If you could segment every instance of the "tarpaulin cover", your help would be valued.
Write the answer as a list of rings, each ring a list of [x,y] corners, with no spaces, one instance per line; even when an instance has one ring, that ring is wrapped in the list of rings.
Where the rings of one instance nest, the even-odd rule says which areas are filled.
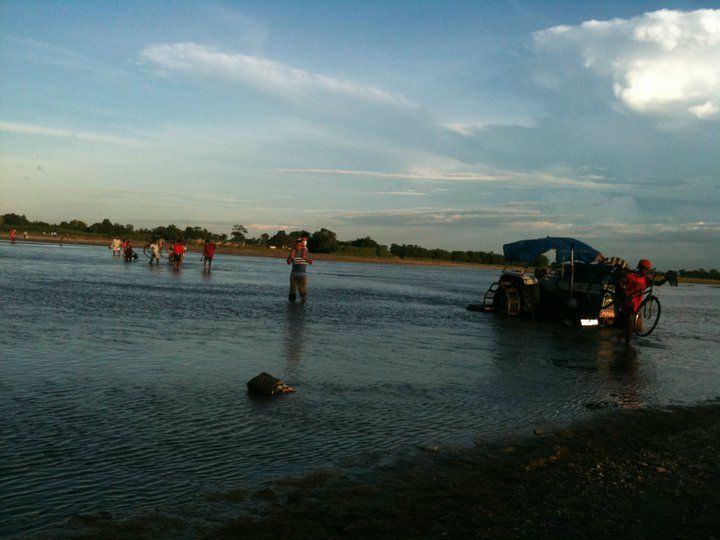
[[[588,263],[592,262],[600,252],[583,242],[572,238],[562,237],[549,237],[529,240],[523,240],[503,245],[504,258],[508,261],[523,261],[529,263],[533,261],[542,254],[552,249],[556,249],[556,262],[569,261],[571,249],[573,249],[574,259],[578,261]]]

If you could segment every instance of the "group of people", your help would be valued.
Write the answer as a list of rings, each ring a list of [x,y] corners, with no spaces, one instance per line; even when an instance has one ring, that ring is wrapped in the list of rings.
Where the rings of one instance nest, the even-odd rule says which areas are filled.
[[[120,239],[116,237],[112,241],[109,247],[113,253],[113,257],[123,257],[125,261],[132,261],[138,259],[138,255],[134,251],[131,241],[127,239]]]
[[[308,237],[298,238],[286,259],[288,265],[292,265],[290,277],[290,289],[288,297],[290,302],[295,302],[298,296],[303,304],[307,298],[307,265],[312,264],[307,245]],[[113,257],[122,255],[126,262],[137,260],[138,256],[134,251],[130,240],[114,238],[109,247],[113,252]],[[187,247],[185,241],[178,239],[171,244],[168,251],[168,259],[174,270],[178,270],[183,263]],[[163,239],[153,238],[145,247],[144,252],[149,258],[149,264],[159,265],[163,252],[167,249]],[[204,271],[210,271],[216,250],[216,243],[207,238],[203,245],[202,259]]]
[[[170,244],[168,249],[164,240],[157,238],[152,238],[150,242],[145,245],[144,252],[149,258],[150,266],[154,263],[159,265],[164,252],[168,251],[168,260],[175,270],[179,270],[184,260],[185,254],[188,248],[184,240],[180,239],[176,240]],[[123,257],[125,261],[130,262],[138,259],[138,255],[134,251],[131,241],[127,239],[120,239],[116,237],[111,242],[109,247],[113,253],[113,257]],[[215,256],[216,243],[206,238],[203,247],[202,259],[204,271],[209,271],[212,266],[212,262]]]

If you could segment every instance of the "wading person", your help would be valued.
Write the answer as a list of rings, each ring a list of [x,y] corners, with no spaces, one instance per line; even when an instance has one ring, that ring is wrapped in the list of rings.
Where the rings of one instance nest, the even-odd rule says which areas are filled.
[[[115,237],[112,241],[109,247],[112,251],[113,253],[113,257],[117,257],[120,256],[121,246],[121,242],[119,238]]]
[[[303,303],[307,300],[307,276],[306,269],[308,264],[312,264],[312,260],[308,257],[308,251],[302,239],[298,239],[296,242],[287,259],[287,264],[292,266],[290,277],[290,281],[289,302],[295,302],[298,292]]]
[[[210,239],[206,239],[203,248],[203,253],[202,257],[203,261],[203,270],[210,271],[215,252],[216,248],[216,244],[210,241]]]
[[[152,265],[154,260],[158,266],[160,263],[160,243],[157,239],[153,239],[149,246],[150,255],[151,255],[149,264]]]
[[[171,254],[173,269],[175,270],[179,270],[184,258],[185,247],[183,242],[180,240],[178,240],[173,243],[172,248],[172,254]]]
[[[636,314],[643,299],[643,291],[647,288],[653,286],[653,279],[651,274],[652,264],[648,259],[641,259],[637,266],[637,270],[630,270],[626,271],[621,275],[620,280],[622,299],[622,304],[625,342],[628,344],[632,336],[635,325]],[[641,325],[642,321],[640,318],[637,324]],[[637,329],[642,331],[642,326]]]
[[[131,242],[129,240],[125,240],[125,246],[123,252],[124,256],[124,260],[127,262],[133,261],[138,259],[138,255],[133,250]]]

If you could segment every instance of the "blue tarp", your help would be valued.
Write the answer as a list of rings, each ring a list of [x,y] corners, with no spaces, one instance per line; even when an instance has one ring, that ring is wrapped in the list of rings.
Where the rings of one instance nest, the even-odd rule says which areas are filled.
[[[556,262],[569,261],[571,249],[573,249],[574,259],[581,262],[590,263],[600,252],[583,242],[572,238],[562,237],[548,237],[530,240],[523,240],[512,243],[506,244],[503,247],[504,256],[508,262],[515,261],[523,261],[529,263],[533,261],[542,254],[552,249],[556,249]]]

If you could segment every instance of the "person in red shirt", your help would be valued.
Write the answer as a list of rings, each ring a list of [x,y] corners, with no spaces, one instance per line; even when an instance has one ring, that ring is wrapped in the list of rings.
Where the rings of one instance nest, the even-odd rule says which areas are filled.
[[[204,244],[202,257],[203,259],[203,270],[210,271],[216,248],[216,244],[210,241],[210,239],[206,239]]]
[[[13,244],[15,243],[16,235],[16,228],[15,230],[14,228],[10,230],[10,240],[11,244]]]
[[[622,298],[622,303],[621,307],[625,325],[625,342],[628,343],[633,333],[635,321],[635,316],[644,297],[643,292],[647,288],[653,286],[653,281],[651,273],[652,269],[652,263],[647,259],[641,259],[637,266],[637,270],[628,270],[621,275],[619,281]],[[643,324],[640,319],[637,324]]]
[[[172,248],[172,255],[171,253],[173,268],[175,270],[179,270],[180,266],[184,258],[185,248],[184,241],[178,240],[173,243]]]

